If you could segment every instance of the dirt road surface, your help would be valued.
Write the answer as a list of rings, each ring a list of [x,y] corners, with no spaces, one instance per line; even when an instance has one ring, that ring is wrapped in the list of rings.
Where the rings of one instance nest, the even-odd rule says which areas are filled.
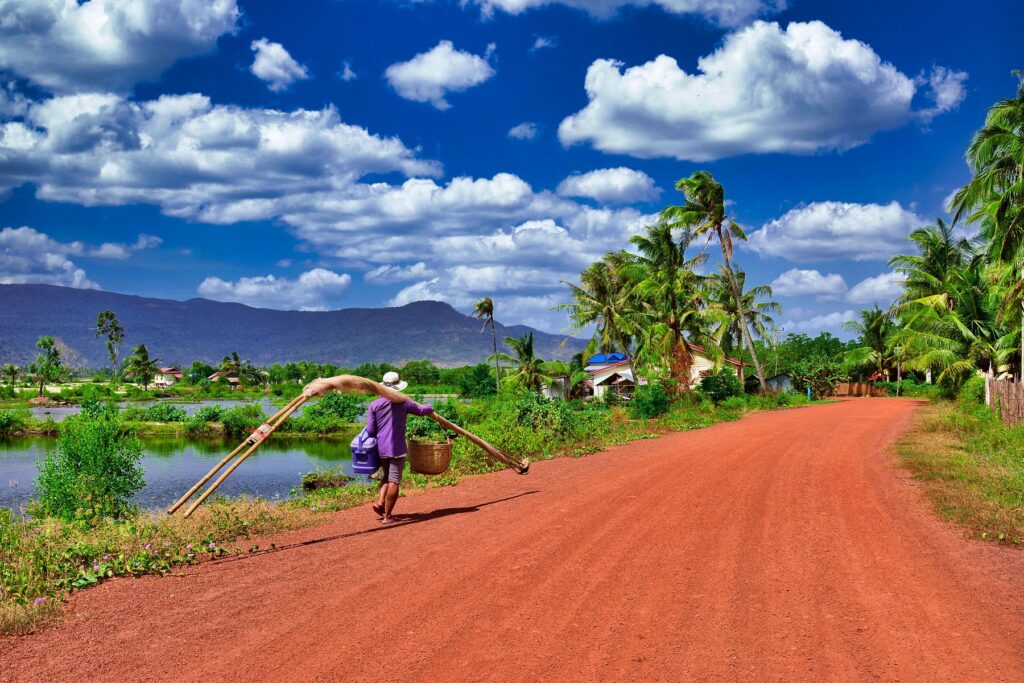
[[[367,506],[332,515],[322,526],[276,537],[277,552],[205,563],[172,577],[116,580],[74,596],[62,626],[33,636],[0,640],[0,680],[7,681],[731,681],[1024,681],[1024,553],[964,538],[964,534],[937,519],[907,476],[893,465],[892,443],[911,423],[918,404],[907,399],[862,399],[752,416],[739,422],[638,442],[580,459],[536,463],[528,477],[502,472],[401,500],[407,523],[382,529]]]

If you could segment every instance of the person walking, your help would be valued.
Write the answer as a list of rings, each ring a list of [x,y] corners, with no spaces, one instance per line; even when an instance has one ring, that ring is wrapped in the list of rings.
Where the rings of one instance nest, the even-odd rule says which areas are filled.
[[[398,494],[407,453],[406,434],[407,417],[410,413],[419,416],[426,416],[433,413],[433,407],[429,404],[422,405],[410,400],[392,402],[389,398],[382,396],[370,404],[367,415],[367,423],[364,431],[367,437],[375,438],[383,473],[378,501],[372,506],[384,524],[392,524],[396,521],[392,513]],[[364,384],[373,384],[367,380],[347,375],[340,375],[332,378],[322,378],[312,381],[303,388],[303,395],[307,398],[322,396],[332,391],[368,391]],[[402,392],[409,384],[401,380],[397,372],[387,372],[380,383],[396,392]]]
[[[372,507],[380,518],[382,524],[393,524],[396,520],[392,513],[397,500],[403,471],[407,455],[406,430],[408,415],[426,416],[434,412],[431,404],[422,405],[410,400],[403,403],[394,403],[382,396],[369,405],[365,432],[368,437],[375,438],[383,472],[378,500]],[[399,374],[395,372],[388,372],[383,376],[382,385],[398,391],[402,391],[409,385],[400,379]]]

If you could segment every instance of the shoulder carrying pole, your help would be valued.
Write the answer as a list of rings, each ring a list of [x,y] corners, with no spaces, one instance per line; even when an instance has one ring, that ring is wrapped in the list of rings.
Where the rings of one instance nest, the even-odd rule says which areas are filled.
[[[527,474],[529,469],[529,461],[524,459],[521,463],[512,459],[482,439],[435,413],[431,413],[430,417],[436,421],[442,427],[457,433],[466,438],[478,446],[483,450],[491,457],[511,468],[520,474]]]

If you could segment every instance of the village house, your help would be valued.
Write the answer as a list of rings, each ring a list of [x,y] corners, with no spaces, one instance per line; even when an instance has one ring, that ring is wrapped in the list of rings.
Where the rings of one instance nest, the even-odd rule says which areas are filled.
[[[625,398],[630,397],[638,384],[642,386],[647,384],[647,379],[641,376],[637,382],[630,368],[628,355],[622,353],[597,354],[588,360],[584,370],[590,374],[585,384],[595,397],[602,398],[608,391]],[[703,348],[687,343],[692,359],[690,383],[692,387],[698,385],[702,379],[715,370],[716,364],[708,358]],[[741,369],[744,364],[736,359],[725,357],[721,361],[722,366],[731,368],[738,376],[742,377]]]
[[[225,381],[232,388],[236,388],[240,386],[240,381],[237,374],[223,371],[218,371],[209,376],[208,379],[211,382]]]
[[[172,386],[182,379],[183,375],[182,371],[175,367],[165,367],[160,369],[154,378],[152,384],[155,387],[168,387]]]

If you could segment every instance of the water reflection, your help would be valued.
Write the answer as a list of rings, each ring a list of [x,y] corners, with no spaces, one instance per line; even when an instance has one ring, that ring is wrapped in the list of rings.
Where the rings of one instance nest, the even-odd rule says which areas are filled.
[[[217,491],[226,495],[251,494],[267,498],[286,497],[292,488],[299,485],[302,475],[317,468],[332,468],[341,466],[346,473],[352,475],[349,442],[355,431],[353,427],[352,433],[341,438],[313,439],[285,437],[271,438],[246,460]],[[239,440],[213,439],[187,441],[172,438],[154,439],[143,439],[144,449],[142,463],[145,473],[146,486],[135,498],[137,503],[148,508],[161,508],[170,504],[238,444]],[[46,437],[17,437],[0,439],[0,504],[18,510],[32,497],[34,481],[38,473],[37,465],[56,444],[54,439]]]

